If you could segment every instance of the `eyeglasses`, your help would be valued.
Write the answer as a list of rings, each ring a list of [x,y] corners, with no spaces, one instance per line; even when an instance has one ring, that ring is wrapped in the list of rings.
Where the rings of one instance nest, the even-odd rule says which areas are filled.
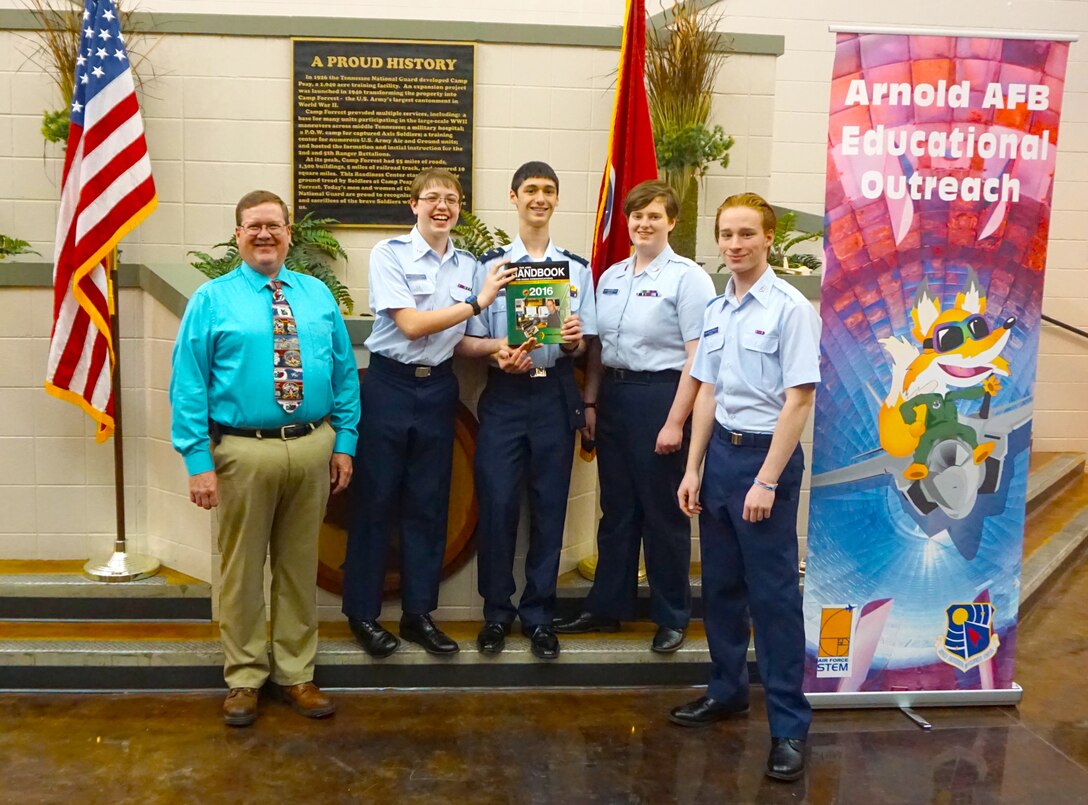
[[[418,201],[432,206],[436,205],[440,202],[444,202],[447,207],[459,207],[461,203],[461,198],[455,195],[450,195],[428,194],[418,198]]]
[[[933,349],[939,353],[946,353],[959,348],[968,340],[980,340],[990,335],[990,329],[988,323],[978,314],[970,316],[962,322],[950,322],[942,324],[935,328],[932,338],[924,341],[923,345],[925,349]]]
[[[262,230],[267,230],[268,234],[274,237],[278,236],[285,232],[289,227],[289,225],[273,224],[249,224],[238,227],[248,235],[255,237],[259,235]]]

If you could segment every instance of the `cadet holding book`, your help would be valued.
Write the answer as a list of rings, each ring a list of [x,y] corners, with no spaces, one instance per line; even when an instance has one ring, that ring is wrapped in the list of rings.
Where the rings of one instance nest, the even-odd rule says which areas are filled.
[[[513,243],[483,255],[476,285],[506,264],[553,263],[556,278],[564,265],[569,277],[569,315],[560,323],[557,305],[548,305],[544,292],[535,306],[536,297],[516,295],[523,304],[512,307],[504,295],[468,324],[468,334],[456,348],[459,355],[490,358],[488,381],[477,408],[480,426],[475,457],[476,488],[480,511],[478,530],[478,586],[484,601],[485,622],[476,642],[481,653],[500,653],[515,617],[520,619],[522,631],[530,638],[532,653],[540,659],[555,659],[561,648],[551,625],[576,432],[584,423],[581,395],[574,380],[571,358],[583,349],[583,337],[596,334],[592,277],[585,260],[552,244],[548,225],[558,203],[559,180],[552,168],[543,162],[529,162],[515,171],[509,196],[519,213],[519,234]],[[516,607],[511,600],[515,592],[513,565],[522,493],[527,487],[530,507],[530,543],[525,566],[526,586]],[[515,326],[522,315],[526,321],[533,318],[541,331],[561,323],[561,344],[540,344],[534,336],[513,348],[509,341],[522,339]],[[525,287],[548,291],[547,283],[533,279]],[[548,275],[534,265],[522,273]],[[561,297],[566,287],[557,287],[553,299]],[[545,311],[543,318],[529,311]]]

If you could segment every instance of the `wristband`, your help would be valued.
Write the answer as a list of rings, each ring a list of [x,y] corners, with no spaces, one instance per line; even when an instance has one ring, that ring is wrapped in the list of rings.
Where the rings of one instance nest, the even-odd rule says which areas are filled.
[[[588,409],[597,409],[597,402],[583,402],[583,408]]]
[[[478,301],[477,295],[474,294],[470,296],[465,300],[472,307],[474,315],[480,315],[482,309]]]
[[[778,483],[772,484],[768,484],[762,481],[758,477],[753,479],[753,483],[758,487],[772,492],[776,490],[778,486]]]

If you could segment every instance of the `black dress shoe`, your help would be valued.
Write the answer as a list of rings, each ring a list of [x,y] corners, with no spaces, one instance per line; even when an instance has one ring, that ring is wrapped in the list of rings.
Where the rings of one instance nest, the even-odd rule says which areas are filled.
[[[767,762],[766,775],[776,780],[791,781],[798,780],[804,773],[804,740],[800,739],[778,738],[772,738],[772,745]]]
[[[620,622],[615,619],[596,616],[589,612],[583,612],[576,616],[569,618],[558,618],[553,621],[552,627],[555,632],[562,634],[576,634],[594,632],[617,632],[620,627]]]
[[[670,712],[669,719],[674,723],[688,727],[704,727],[725,719],[745,715],[749,712],[748,704],[737,705],[719,701],[706,697],[702,697],[696,700],[675,708]]]
[[[651,647],[654,652],[666,654],[670,654],[675,652],[683,645],[685,637],[685,629],[676,629],[660,625],[653,639]]]
[[[360,620],[348,619],[349,627],[356,640],[369,655],[376,658],[383,658],[392,654],[399,646],[399,640],[382,626],[377,620]]]
[[[477,638],[477,645],[479,652],[487,654],[499,654],[505,646],[505,637],[510,631],[511,625],[493,621],[486,621]]]
[[[428,653],[438,655],[447,655],[457,653],[460,646],[439,629],[428,614],[422,615],[414,615],[404,614],[401,619],[399,629],[400,636],[404,639],[422,646]]]
[[[560,651],[560,644],[553,628],[544,624],[531,627],[523,626],[522,630],[524,635],[530,639],[530,646],[532,654],[540,660],[552,660],[558,658]]]

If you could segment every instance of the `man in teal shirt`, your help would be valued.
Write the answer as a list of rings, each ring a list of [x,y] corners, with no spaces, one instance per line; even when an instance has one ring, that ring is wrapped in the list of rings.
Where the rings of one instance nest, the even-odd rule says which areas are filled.
[[[200,287],[187,305],[174,348],[171,390],[173,447],[185,458],[192,503],[207,509],[217,507],[221,564],[219,624],[225,653],[225,678],[230,691],[223,707],[226,724],[248,726],[257,718],[257,692],[270,677],[280,695],[305,717],[331,716],[335,705],[312,683],[317,641],[316,575],[318,536],[329,493],[346,489],[351,477],[360,408],[356,363],[344,321],[330,291],[317,279],[288,270],[283,264],[291,243],[288,208],[277,195],[257,190],[243,197],[236,207],[236,234],[242,266]],[[271,557],[271,659],[267,649],[262,575],[266,553]]]

